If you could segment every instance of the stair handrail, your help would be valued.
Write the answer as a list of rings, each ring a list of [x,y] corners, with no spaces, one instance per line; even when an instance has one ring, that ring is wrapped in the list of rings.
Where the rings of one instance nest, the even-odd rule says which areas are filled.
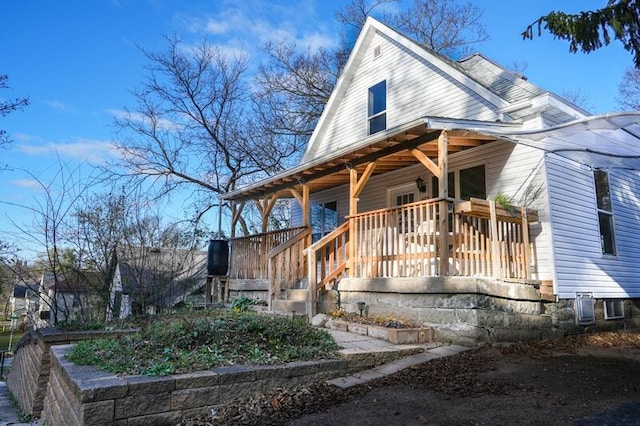
[[[309,246],[305,251],[308,263],[308,282],[309,296],[307,299],[307,312],[310,318],[314,315],[316,310],[315,303],[317,290],[330,281],[338,278],[346,269],[348,262],[348,254],[345,250],[344,260],[340,261],[336,260],[334,269],[325,274],[318,281],[318,276],[317,253],[337,238],[344,234],[348,235],[345,244],[348,242],[349,222],[347,221]]]
[[[269,311],[272,307],[272,301],[280,289],[280,286],[277,282],[276,271],[279,270],[275,262],[279,255],[310,236],[312,231],[312,227],[302,227],[300,232],[294,235],[293,237],[277,246],[268,252],[267,256],[268,260],[268,267],[269,289],[268,299]],[[301,263],[303,269],[305,264],[305,263],[303,258]],[[299,276],[304,274],[295,274]],[[304,249],[302,254],[305,254]]]

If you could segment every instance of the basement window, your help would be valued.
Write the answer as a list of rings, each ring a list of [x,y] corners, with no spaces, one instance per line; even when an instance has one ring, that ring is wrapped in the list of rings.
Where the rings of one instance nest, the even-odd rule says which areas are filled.
[[[624,319],[624,303],[622,299],[604,299],[604,314],[606,320],[615,319]]]
[[[576,296],[575,304],[576,320],[578,324],[583,326],[595,324],[595,312],[593,295],[590,293],[577,293]]]

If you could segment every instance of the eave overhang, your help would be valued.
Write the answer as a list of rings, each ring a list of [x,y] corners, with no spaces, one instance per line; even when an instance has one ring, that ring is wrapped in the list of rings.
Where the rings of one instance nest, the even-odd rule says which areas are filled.
[[[437,158],[438,154],[437,138],[446,129],[449,137],[448,154],[475,147],[496,140],[497,136],[485,134],[485,130],[499,131],[503,129],[513,130],[521,128],[518,124],[495,122],[486,122],[474,120],[459,120],[435,117],[425,117],[367,137],[353,144],[316,159],[301,164],[290,170],[223,195],[223,199],[237,202],[260,198],[278,193],[285,198],[291,196],[289,189],[300,191],[303,184],[308,184],[312,193],[349,183],[349,169],[355,168],[359,173],[371,162],[376,162],[375,175],[384,173],[413,165],[419,162],[409,151],[416,148],[431,158]]]

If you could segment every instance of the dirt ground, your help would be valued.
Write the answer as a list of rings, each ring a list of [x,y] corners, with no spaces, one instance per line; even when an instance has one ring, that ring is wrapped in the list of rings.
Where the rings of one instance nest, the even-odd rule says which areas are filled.
[[[367,384],[345,391],[323,384],[274,393],[263,398],[239,402],[221,410],[213,417],[189,424],[323,425],[492,425],[496,424],[513,425],[627,425],[640,424],[640,333],[599,333],[553,341],[544,341],[501,348],[483,348],[432,361]]]

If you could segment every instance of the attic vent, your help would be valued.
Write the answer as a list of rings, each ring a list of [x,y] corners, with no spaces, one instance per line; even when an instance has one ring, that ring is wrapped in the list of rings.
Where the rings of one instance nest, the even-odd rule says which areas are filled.
[[[375,59],[381,56],[382,52],[382,50],[381,45],[378,45],[374,47],[373,54],[374,59]]]
[[[595,324],[595,314],[593,294],[589,293],[577,293],[576,296],[575,308],[576,314],[576,320],[579,325],[590,325]]]

